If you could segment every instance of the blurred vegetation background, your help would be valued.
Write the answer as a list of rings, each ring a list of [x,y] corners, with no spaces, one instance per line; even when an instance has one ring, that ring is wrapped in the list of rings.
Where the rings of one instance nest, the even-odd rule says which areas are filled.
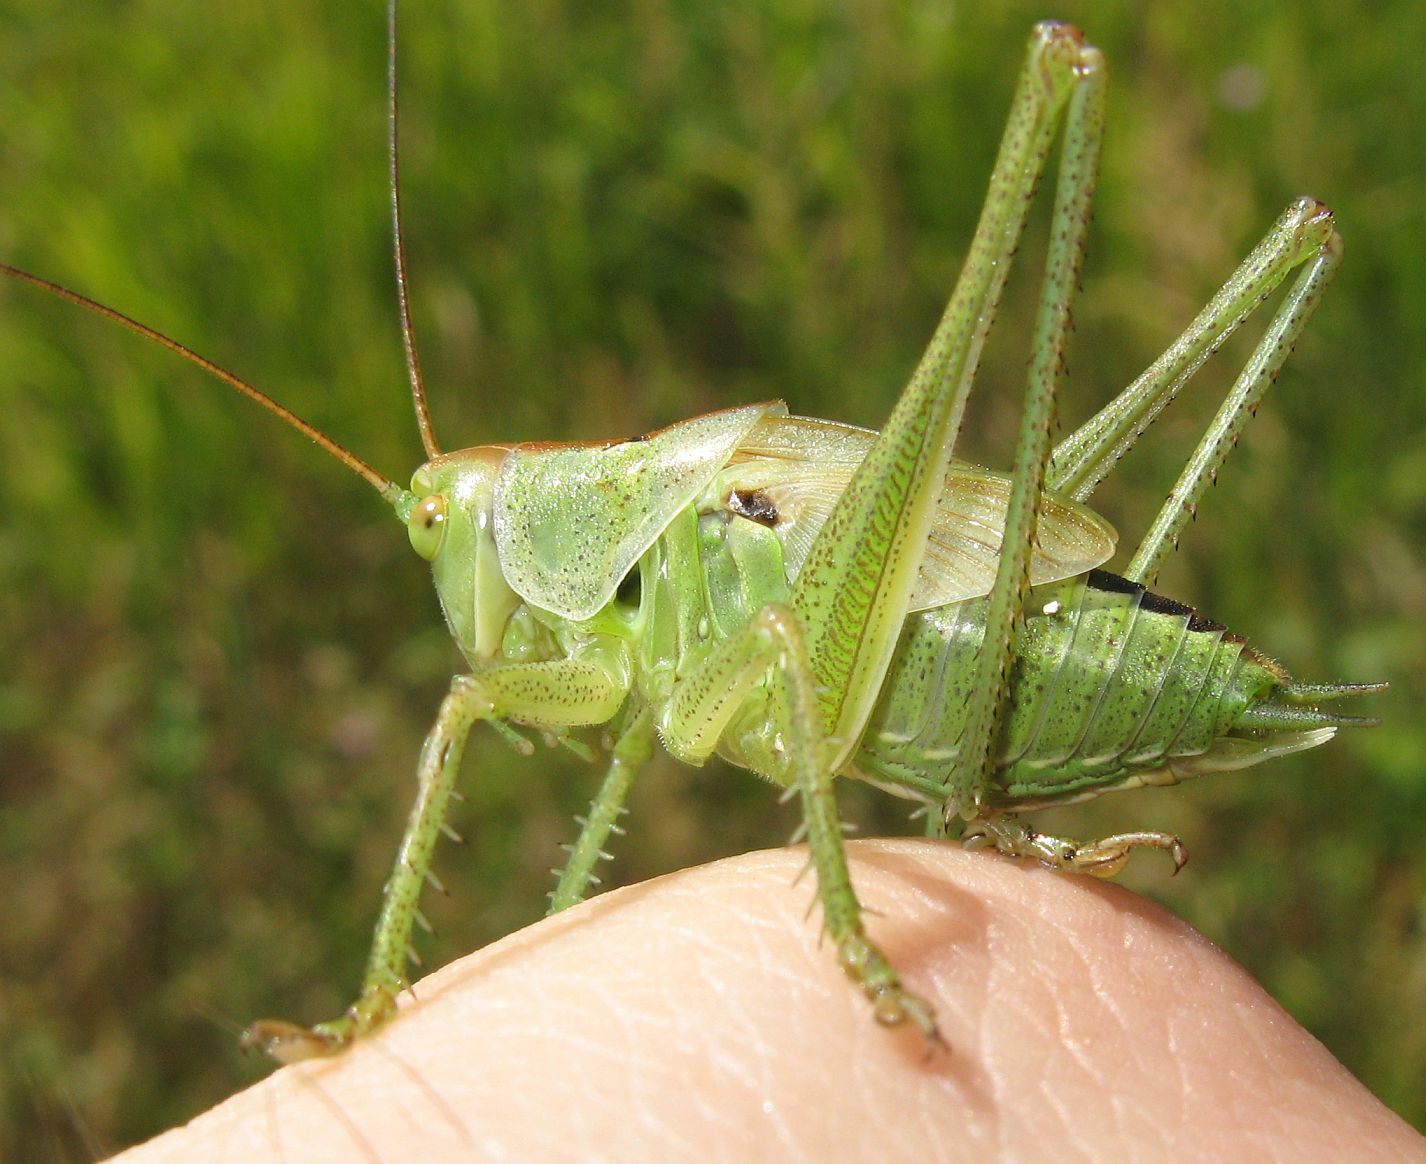
[[[1081,421],[1168,343],[1292,197],[1310,192],[1335,207],[1348,248],[1344,271],[1160,587],[1241,631],[1305,680],[1391,680],[1381,727],[1245,774],[1099,802],[1052,822],[1080,834],[1131,826],[1181,830],[1195,857],[1185,877],[1148,858],[1127,876],[1222,944],[1396,1111],[1426,1127],[1426,738],[1420,718],[1426,679],[1426,359],[1426,93],[1418,71],[1426,11],[1411,1],[1308,6],[959,3],[953,1],[573,4],[442,0],[402,16],[403,175],[416,324],[444,443],[627,435],[726,404],[781,396],[797,411],[876,426],[908,374],[951,288],[977,212],[1030,23],[1048,14],[1081,23],[1112,66],[1107,148],[1061,426]],[[83,1161],[180,1122],[266,1069],[239,1056],[234,1033],[252,1017],[327,1018],[353,991],[412,786],[415,751],[457,662],[422,565],[368,486],[172,356],[73,308],[19,286],[0,288],[0,872],[7,890],[0,936],[0,1157]],[[386,472],[403,479],[420,458],[404,384],[386,232],[382,7],[313,0],[225,5],[0,2],[0,256],[142,318],[260,385]],[[472,842],[438,854],[451,897],[426,903],[441,936],[421,946],[433,966],[534,920],[598,775],[561,751],[524,760],[484,732],[473,746],[456,826]],[[786,840],[794,815],[748,775],[661,761],[637,787],[611,884]],[[1097,499],[1132,546],[1251,344],[1251,334],[1220,355]],[[1020,272],[992,339],[963,450],[990,465],[1005,462],[1025,360],[1032,279]],[[910,832],[904,803],[849,787],[846,812],[867,831]],[[1045,208],[1023,254],[1033,264]]]

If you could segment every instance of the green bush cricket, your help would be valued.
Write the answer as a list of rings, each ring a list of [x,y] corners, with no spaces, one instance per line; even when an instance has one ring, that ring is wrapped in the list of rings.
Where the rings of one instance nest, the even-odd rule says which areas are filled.
[[[1204,488],[1311,312],[1341,253],[1328,213],[1314,202],[1295,203],[1174,348],[1097,417],[1051,451],[1052,402],[1093,178],[1104,92],[1099,57],[1063,27],[1037,30],[967,269],[922,365],[879,438],[830,423],[784,418],[774,405],[732,409],[611,447],[493,447],[434,457],[407,491],[369,474],[408,526],[416,549],[432,561],[449,624],[473,671],[455,682],[422,759],[422,797],[390,887],[362,996],[349,1015],[311,1031],[260,1023],[251,1038],[283,1059],[334,1050],[384,1018],[401,986],[415,906],[467,731],[476,719],[511,720],[554,731],[613,720],[620,731],[609,776],[556,891],[556,908],[581,898],[631,777],[658,730],[673,753],[696,763],[716,749],[801,795],[828,929],[843,962],[886,1022],[911,1021],[932,1035],[932,1006],[905,988],[864,932],[842,857],[832,778],[853,772],[934,806],[932,827],[965,816],[974,841],[1069,867],[1112,873],[1134,845],[1179,849],[1173,837],[1128,833],[1083,846],[1039,837],[1013,822],[1013,810],[1239,765],[1320,742],[1344,722],[1316,705],[1352,687],[1300,687],[1214,624],[1145,592]],[[1080,504],[1198,365],[1258,302],[1300,265],[1304,271],[1124,575],[1085,574],[1113,549],[1107,526]],[[963,406],[1036,177],[1062,118],[1067,138],[1020,446],[1008,478],[947,465]],[[950,585],[951,560],[930,571],[927,546],[959,540],[967,569]],[[1162,657],[1157,685],[1134,675],[1145,659]],[[942,680],[929,689],[914,678],[928,669]]]

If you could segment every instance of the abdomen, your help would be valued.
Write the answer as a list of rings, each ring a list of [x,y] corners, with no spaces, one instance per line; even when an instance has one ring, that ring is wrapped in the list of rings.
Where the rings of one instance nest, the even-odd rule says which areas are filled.
[[[996,745],[996,765],[984,807],[1030,808],[1036,804],[1083,799],[1117,787],[1172,782],[1207,771],[1239,766],[1320,742],[1331,732],[1293,732],[1291,741],[1255,729],[1234,733],[1246,710],[1290,683],[1285,673],[1226,628],[1118,576],[1094,570],[1071,581],[1031,591],[1012,667],[1009,696]],[[945,801],[969,704],[976,660],[984,632],[985,599],[914,614],[909,620],[854,765],[860,775],[908,795]]]

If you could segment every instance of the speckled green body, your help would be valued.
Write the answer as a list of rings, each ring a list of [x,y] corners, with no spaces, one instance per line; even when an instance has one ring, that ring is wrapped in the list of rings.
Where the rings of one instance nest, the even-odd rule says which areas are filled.
[[[1313,729],[1268,732],[1243,723],[1245,713],[1291,687],[1285,672],[1223,626],[1110,573],[1095,571],[1072,581],[1031,591],[1012,667],[1009,698],[997,738],[994,771],[982,802],[990,810],[1019,810],[1085,799],[1115,789],[1170,783],[1212,771],[1240,767],[1322,741]],[[984,599],[920,613],[909,621],[856,759],[857,772],[891,789],[939,803],[944,802],[970,699],[968,676],[984,637]]]
[[[1167,784],[1214,771],[1237,768],[1324,742],[1332,728],[1288,721],[1268,730],[1244,718],[1250,709],[1275,708],[1295,690],[1286,672],[1222,625],[1112,573],[1094,570],[1030,592],[1010,674],[1009,689],[995,747],[995,768],[979,802],[985,811],[1020,811],[1147,784]],[[774,517],[748,518],[720,504],[691,508],[672,522],[641,562],[640,603],[623,617],[629,664],[642,698],[657,706],[666,703],[679,671],[697,671],[708,651],[769,604],[785,602],[790,589]],[[984,597],[931,608],[908,616],[865,732],[841,774],[865,778],[897,794],[959,812],[952,781],[973,695],[974,664],[983,646],[987,601]],[[718,755],[784,785],[791,779],[780,742],[768,726],[777,723],[773,684],[761,681],[748,691],[715,744]],[[700,762],[708,751],[665,740],[685,761]]]
[[[561,739],[573,728],[605,726],[614,740],[605,778],[550,900],[554,911],[582,900],[622,810],[630,782],[659,739],[673,756],[695,765],[718,753],[797,794],[828,943],[881,1024],[910,1024],[936,1043],[935,1004],[910,989],[868,932],[847,863],[834,783],[860,776],[928,804],[928,832],[945,836],[960,820],[967,842],[1070,870],[1110,876],[1140,846],[1185,856],[1176,836],[1127,832],[1085,843],[1039,835],[1014,817],[1019,810],[1246,764],[1322,742],[1354,719],[1317,706],[1359,688],[1302,686],[1221,627],[1147,590],[1320,298],[1343,253],[1327,206],[1298,198],[1177,340],[1132,384],[1055,447],[1051,439],[1104,122],[1105,61],[1075,28],[1049,21],[1033,28],[985,203],[955,289],[923,355],[878,433],[791,415],[780,401],[726,408],[632,439],[565,446],[539,441],[443,452],[433,435],[408,328],[408,365],[427,460],[405,490],[250,385],[155,331],[59,286],[1,265],[0,270],[103,314],[187,358],[302,432],[377,489],[428,563],[449,628],[469,670],[454,677],[416,762],[417,796],[387,885],[361,990],[342,1015],[310,1028],[272,1019],[253,1024],[243,1038],[285,1062],[338,1051],[395,1014],[420,901],[471,730],[482,722],[529,752],[521,726]],[[1295,281],[1121,577],[1094,571],[1114,553],[1115,533],[1085,502],[1204,360],[1295,270]],[[978,470],[953,458],[964,409],[1038,180],[1059,137],[1054,200],[1016,444],[1006,474]]]
[[[249,1029],[248,1041],[285,1060],[335,1052],[394,1013],[420,893],[472,724],[483,721],[518,740],[512,722],[559,736],[579,725],[610,725],[615,741],[606,776],[550,901],[556,911],[584,898],[633,778],[658,738],[673,756],[697,765],[717,753],[797,793],[829,945],[882,1024],[912,1024],[936,1042],[935,1005],[909,989],[869,934],[847,865],[834,785],[839,776],[863,777],[928,804],[927,831],[944,836],[961,820],[967,842],[1065,869],[1111,876],[1139,846],[1186,857],[1176,836],[1128,832],[1085,843],[1039,835],[1014,817],[1021,808],[1248,763],[1322,742],[1349,720],[1314,705],[1352,689],[1303,687],[1190,610],[1146,592],[1319,299],[1343,253],[1328,208],[1311,199],[1297,199],[1176,342],[1130,386],[1056,447],[1050,440],[1104,119],[1104,59],[1072,27],[1046,22],[1034,28],[988,193],[958,284],[924,354],[878,434],[789,415],[779,402],[725,409],[631,440],[585,445],[495,445],[432,455],[406,490],[377,482],[432,571],[449,626],[471,670],[455,678],[418,761],[419,794],[386,893],[361,994],[344,1015],[310,1029],[270,1020]],[[1297,279],[1123,574],[1086,575],[1113,554],[1114,532],[1083,503],[1208,355],[1296,268]],[[958,463],[951,457],[976,368],[1037,180],[1062,129],[1052,220],[1017,440],[1008,472],[1000,477]]]

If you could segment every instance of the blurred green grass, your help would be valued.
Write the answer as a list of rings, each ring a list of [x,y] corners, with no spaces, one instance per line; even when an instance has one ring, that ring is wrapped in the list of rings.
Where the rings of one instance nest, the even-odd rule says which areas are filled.
[[[254,1016],[327,1017],[353,990],[411,787],[415,750],[456,662],[420,560],[364,484],[173,358],[67,306],[9,286],[0,307],[0,876],[9,888],[0,940],[0,1157],[85,1160],[187,1118],[262,1069],[238,1057],[233,1031]],[[1426,101],[1415,59],[1426,17],[1408,0],[1361,8],[1337,0],[1302,11],[1237,5],[1061,4],[1109,56],[1112,79],[1108,141],[1062,424],[1081,420],[1163,348],[1292,196],[1309,192],[1333,204],[1348,245],[1344,272],[1162,583],[1314,680],[1391,680],[1381,728],[1251,773],[1099,802],[1056,822],[1075,832],[1135,825],[1182,830],[1195,863],[1172,883],[1148,860],[1130,878],[1223,944],[1387,1103],[1426,1127],[1426,741],[1419,715],[1426,678],[1426,400],[1421,319],[1426,317]],[[444,442],[622,436],[725,404],[781,396],[800,412],[877,425],[930,333],[971,230],[1034,8],[945,4],[447,3],[403,17],[403,173],[416,322]],[[397,478],[419,461],[401,367],[385,227],[382,12],[308,0],[280,5],[0,4],[0,257],[113,303],[244,375]],[[486,736],[471,751],[458,827],[472,842],[438,856],[453,896],[428,905],[442,936],[421,946],[434,965],[538,917],[554,861],[597,777],[561,752],[523,760]],[[607,876],[616,883],[786,839],[794,819],[747,775],[660,763],[636,788],[630,832]],[[1248,345],[1233,343],[1099,498],[1129,542],[1151,514]],[[1028,280],[1021,275],[988,350],[965,451],[992,464],[1005,460],[1028,329]],[[869,830],[906,831],[905,805],[848,788],[848,812]]]

